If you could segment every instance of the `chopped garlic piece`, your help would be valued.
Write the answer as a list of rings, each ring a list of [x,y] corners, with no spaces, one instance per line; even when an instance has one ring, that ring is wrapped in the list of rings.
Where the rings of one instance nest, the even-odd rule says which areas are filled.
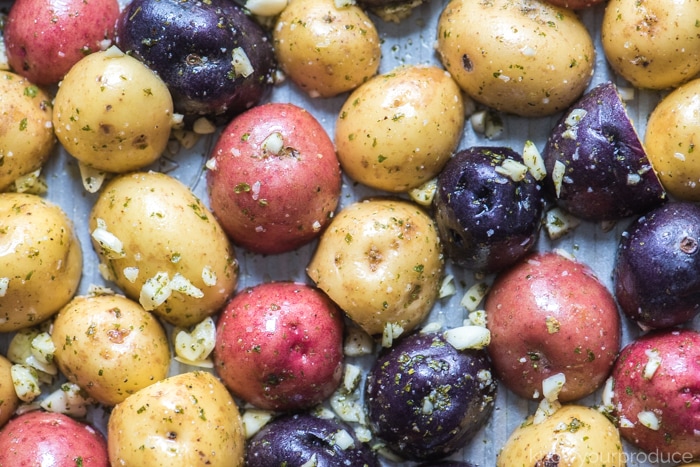
[[[396,323],[391,323],[387,322],[384,327],[382,338],[382,346],[386,348],[391,347],[394,340],[398,338],[404,331],[403,327]]]
[[[242,415],[242,421],[246,439],[250,438],[253,436],[273,418],[273,412],[260,409],[247,409]]]
[[[194,121],[192,129],[195,134],[200,135],[207,135],[215,133],[217,128],[210,120],[204,117],[201,117]]]
[[[245,6],[253,15],[269,17],[270,16],[275,16],[281,13],[286,7],[289,1],[285,0],[246,0]]]
[[[432,205],[433,199],[436,193],[437,185],[437,178],[433,178],[427,182],[413,189],[408,192],[409,197],[418,204],[426,207]]]
[[[372,354],[374,350],[374,339],[362,329],[356,326],[349,326],[347,329],[347,334],[344,341],[344,348],[343,346],[344,355],[351,357],[355,357]]]
[[[456,287],[454,283],[454,275],[449,274],[444,277],[439,290],[438,298],[442,299],[443,298],[454,295],[456,292]]]
[[[558,207],[554,207],[547,212],[545,216],[545,228],[550,239],[554,240],[559,239],[579,226],[581,222],[578,218]]]
[[[116,45],[112,45],[107,49],[105,51],[104,57],[109,58],[120,58],[124,56],[125,55],[123,51],[119,49]]]
[[[215,286],[218,279],[216,274],[210,266],[205,266],[202,271],[202,279],[205,285],[210,286]]]
[[[345,368],[344,376],[341,388],[348,393],[352,393],[359,387],[359,383],[362,377],[362,370],[359,366],[352,364],[346,363]]]
[[[153,310],[165,302],[171,296],[170,280],[167,272],[158,272],[156,275],[146,280],[141,289],[139,298],[139,302],[145,310],[149,311]]]
[[[645,354],[648,358],[646,365],[645,364],[643,375],[644,379],[651,380],[657,370],[661,365],[662,361],[661,356],[657,349],[646,349]]]
[[[41,393],[39,377],[35,369],[27,365],[19,364],[13,364],[11,367],[11,376],[15,391],[19,399],[24,402],[30,402],[37,398]]]
[[[97,225],[91,234],[92,238],[96,241],[107,257],[113,259],[126,257],[126,254],[123,248],[123,244],[119,238],[107,230],[106,222],[102,219],[98,218],[96,221]]]
[[[564,385],[566,381],[566,377],[564,373],[558,373],[544,379],[542,383],[543,396],[550,401],[557,400],[560,392]]]
[[[32,339],[30,345],[31,353],[36,359],[45,364],[52,364],[54,359],[54,354],[56,349],[50,334],[47,332],[41,332]]]
[[[512,181],[517,182],[522,181],[528,173],[528,167],[524,164],[509,158],[506,158],[502,163],[494,168],[495,171],[500,174],[509,177]]]
[[[216,325],[211,317],[208,317],[199,323],[189,332],[181,328],[175,328],[173,331],[173,344],[175,352],[175,359],[183,363],[195,366],[206,367],[210,368],[213,366],[209,357],[214,348],[216,341]]]
[[[303,465],[302,463],[301,467],[316,467],[318,466],[318,462],[316,454],[314,453],[309,460],[307,460]]]
[[[566,170],[565,164],[558,160],[556,160],[552,172],[552,178],[555,189],[556,198],[560,198],[561,189],[565,174]]]
[[[476,310],[469,313],[468,317],[469,323],[473,325],[478,326],[486,327],[487,323],[487,318],[485,310]]]
[[[122,272],[124,276],[130,283],[134,283],[137,279],[139,274],[139,268],[137,267],[125,267]]]
[[[353,447],[355,443],[352,435],[345,430],[341,429],[333,435],[333,444],[339,447],[343,450]]]
[[[40,195],[46,193],[48,189],[46,182],[42,176],[41,178],[41,168],[19,177],[13,181],[14,190],[19,193],[26,193]]]
[[[587,114],[587,110],[580,108],[576,108],[571,110],[565,119],[565,124],[568,126],[576,126]]]
[[[204,297],[204,293],[200,289],[195,286],[186,278],[180,273],[176,273],[170,281],[168,286],[172,291],[176,291],[185,295],[195,298],[200,298]]]
[[[489,285],[483,282],[478,282],[469,288],[461,300],[459,304],[466,309],[471,312],[476,310],[479,306],[481,302],[486,295],[489,289]]]
[[[87,414],[88,406],[94,403],[92,399],[86,396],[78,385],[73,383],[65,383],[58,389],[48,395],[40,402],[40,406],[44,409],[50,412],[66,414],[75,417],[83,417]]]
[[[273,132],[265,138],[261,145],[263,150],[264,151],[270,154],[279,155],[284,148],[284,139],[282,134],[278,132]]]
[[[458,350],[469,349],[480,349],[489,345],[491,337],[489,329],[482,326],[471,326],[467,325],[446,330],[443,334],[446,341]]]
[[[644,426],[650,429],[655,431],[659,430],[660,426],[660,422],[657,416],[654,412],[650,411],[642,411],[637,414],[638,421]]]
[[[232,60],[231,64],[236,77],[240,76],[246,78],[254,73],[254,69],[244,49],[240,47],[235,47],[232,52]]]
[[[348,395],[344,394],[337,390],[329,399],[330,405],[333,410],[341,420],[351,423],[359,423],[363,424],[366,422],[366,418],[363,403],[356,394]]]
[[[546,398],[542,398],[540,402],[536,411],[533,417],[533,424],[537,425],[541,423],[557,411],[561,407],[561,403],[557,400],[551,401]]]
[[[614,380],[612,376],[607,378],[602,393],[602,404],[606,410],[612,409],[613,405],[614,387]]]
[[[543,180],[547,174],[544,160],[534,142],[527,140],[525,143],[523,153],[523,161],[534,178],[539,181]]]
[[[10,280],[8,277],[4,277],[0,278],[0,297],[4,297],[6,295],[8,288]]]
[[[91,167],[79,161],[78,165],[84,189],[89,193],[95,193],[99,191],[103,184],[106,176],[105,172]]]

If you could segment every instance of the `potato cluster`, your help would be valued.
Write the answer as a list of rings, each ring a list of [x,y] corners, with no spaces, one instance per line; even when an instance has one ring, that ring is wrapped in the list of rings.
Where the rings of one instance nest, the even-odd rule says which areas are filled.
[[[692,465],[700,460],[700,166],[694,150],[700,122],[700,9],[695,2],[615,0],[365,0],[354,2],[323,0],[88,0],[0,0],[0,215],[0,465],[33,465],[48,456],[72,465],[357,466],[518,465]]]

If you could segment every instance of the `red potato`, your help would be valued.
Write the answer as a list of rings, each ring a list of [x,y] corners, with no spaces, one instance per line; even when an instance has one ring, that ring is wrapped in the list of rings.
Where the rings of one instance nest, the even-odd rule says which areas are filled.
[[[90,425],[73,419],[64,414],[40,411],[31,411],[12,419],[0,431],[0,466],[36,466],[50,465],[54,467],[96,467],[109,465],[106,440],[102,434]]]
[[[487,325],[491,333],[491,342],[488,348],[497,374],[508,388],[520,396],[527,398],[539,398],[543,395],[542,380],[562,372],[566,378],[558,399],[563,402],[576,400],[592,393],[603,384],[609,374],[621,344],[621,323],[614,297],[586,265],[554,252],[532,254],[497,277],[486,299]]]
[[[207,182],[211,207],[224,229],[235,243],[256,253],[275,254],[291,251],[309,242],[318,236],[332,217],[339,200],[341,185],[340,167],[332,141],[315,117],[302,108],[292,104],[272,103],[255,107],[237,117],[225,128],[216,145],[208,163]]]
[[[216,370],[224,383],[235,395],[260,408],[282,411],[299,410],[315,406],[331,395],[338,386],[342,374],[344,321],[342,313],[332,301],[321,291],[305,284],[289,282],[270,282],[247,288],[236,295],[223,310],[217,325],[216,345],[213,353]]]
[[[645,451],[661,454],[676,455],[678,460],[700,459],[700,331],[675,329],[659,331],[644,335],[623,348],[612,371],[613,385],[612,407],[617,418],[621,435],[635,446]]]
[[[49,85],[59,82],[73,65],[86,55],[96,51],[106,49],[114,35],[114,26],[119,13],[119,5],[117,0],[16,0],[9,11],[4,32],[8,61],[14,71],[39,85]]]

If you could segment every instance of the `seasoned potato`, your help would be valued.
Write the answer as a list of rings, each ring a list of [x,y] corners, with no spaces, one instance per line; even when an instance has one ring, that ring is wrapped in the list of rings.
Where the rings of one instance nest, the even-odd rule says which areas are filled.
[[[602,47],[608,62],[614,71],[637,88],[662,89],[675,87],[693,78],[700,70],[700,35],[697,31],[700,14],[697,2],[691,1],[643,0],[610,0],[607,4],[600,29]]]
[[[465,119],[465,110],[460,89],[448,73],[438,67],[416,65],[398,68],[389,73],[378,76],[359,87],[347,99],[339,112],[335,129],[335,142],[339,160],[345,173],[354,180],[371,187],[391,192],[404,192],[424,184],[437,175],[447,162],[460,141]]]
[[[5,189],[20,176],[28,174],[42,167],[50,156],[56,142],[51,125],[52,119],[52,109],[49,95],[31,82],[15,73],[5,71],[0,73],[0,94],[2,98],[0,105],[0,191]]]
[[[244,463],[245,439],[240,413],[233,399],[221,382],[210,373],[200,371],[179,374],[153,384],[135,393],[114,408],[108,422],[108,449],[111,466],[150,466],[173,467],[206,465],[212,467],[242,467]]]
[[[433,221],[421,208],[407,201],[377,198],[350,204],[336,216],[322,235],[316,251],[307,267],[308,276],[345,311],[350,318],[371,335],[382,334],[388,326],[407,333],[423,321],[437,299],[444,267],[440,241]]]
[[[3,253],[0,258],[0,332],[8,332],[35,325],[51,317],[72,299],[79,285],[82,272],[82,250],[71,221],[61,207],[34,195],[3,192],[0,196],[0,249]]]
[[[173,120],[173,101],[167,87],[157,75],[136,59],[123,53],[114,46],[106,51],[89,54],[73,66],[62,81],[54,100],[53,123],[57,137],[68,153],[84,164],[98,170],[119,173],[140,169],[157,160],[167,145]]]
[[[595,56],[594,44],[589,32],[573,11],[536,0],[497,0],[486,2],[471,0],[452,0],[446,6],[439,19],[437,35],[437,50],[442,63],[468,95],[475,100],[500,111],[528,117],[546,116],[564,110],[584,92],[593,75]]]
[[[56,315],[51,336],[55,348],[54,359],[62,373],[72,382],[76,383],[98,402],[107,405],[114,405],[140,389],[165,378],[169,372],[170,352],[165,331],[157,319],[135,302],[121,295],[95,295],[75,297]]]
[[[379,35],[370,17],[356,4],[346,3],[341,6],[333,0],[294,0],[280,13],[273,31],[273,39],[276,57],[281,68],[294,83],[313,97],[331,97],[355,88],[376,74],[380,63],[381,52]]]
[[[616,428],[608,418],[596,409],[579,405],[565,405],[542,421],[530,417],[513,432],[499,453],[496,467],[538,466],[581,467],[591,465],[613,467],[624,467],[626,456],[623,452],[620,436]]]
[[[173,177],[157,172],[143,172],[118,176],[105,186],[91,211],[89,223],[93,246],[100,259],[103,274],[118,285],[127,297],[138,301],[146,310],[154,312],[168,323],[183,327],[191,326],[212,315],[222,307],[237,285],[238,267],[234,251],[222,228],[208,209],[186,186]]]
[[[700,200],[700,161],[694,152],[700,132],[700,128],[696,123],[700,117],[700,79],[695,79],[679,87],[662,99],[653,110],[648,119],[644,141],[648,158],[656,172],[663,186],[670,195],[679,199],[696,202]]]

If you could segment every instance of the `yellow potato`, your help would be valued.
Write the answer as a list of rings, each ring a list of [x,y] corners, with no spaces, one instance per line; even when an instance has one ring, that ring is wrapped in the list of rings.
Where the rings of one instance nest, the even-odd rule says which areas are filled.
[[[596,466],[625,467],[625,455],[622,448],[622,443],[617,429],[607,417],[593,408],[577,405],[565,405],[539,423],[535,423],[532,416],[514,430],[498,455],[496,466],[501,467],[544,465],[556,465],[560,467],[573,467]]]
[[[437,36],[437,49],[440,60],[465,92],[475,100],[500,111],[526,117],[539,117],[551,115],[567,108],[584,92],[593,75],[595,60],[594,43],[588,31],[574,11],[537,0],[451,0],[446,6],[439,18]]]
[[[700,79],[696,79],[679,87],[662,99],[650,114],[647,124],[644,140],[647,156],[665,189],[671,196],[688,201],[700,201],[700,148],[696,148],[700,140]]]
[[[12,362],[0,354],[0,427],[5,425],[15,412],[20,403],[20,399],[19,399],[13,384],[11,373]]]
[[[75,297],[56,315],[51,336],[55,348],[54,359],[59,368],[69,381],[77,384],[99,403],[110,406],[120,402],[140,389],[165,378],[168,374],[170,362],[170,352],[166,333],[157,319],[135,302],[121,295],[96,295]]]
[[[292,81],[312,97],[330,97],[353,89],[376,74],[380,63],[381,53],[379,36],[374,24],[367,14],[357,5],[351,4],[340,6],[333,0],[293,0],[280,14],[273,30],[273,39],[276,55],[279,65]]]
[[[691,79],[700,72],[700,34],[698,34],[698,21],[700,21],[700,9],[696,0],[669,1],[665,0],[610,0],[607,5],[600,28],[602,47],[608,62],[615,72],[638,88],[661,89],[675,87]]]
[[[126,296],[137,301],[148,311],[152,311],[169,323],[186,328],[217,312],[236,288],[238,277],[238,265],[233,248],[220,225],[204,204],[182,182],[165,174],[153,172],[142,172],[121,175],[113,179],[102,190],[90,214],[89,225],[93,246],[99,257],[103,274],[118,285]]]
[[[53,122],[56,136],[68,153],[86,165],[101,171],[120,173],[141,169],[158,159],[166,147],[173,122],[173,103],[169,90],[163,81],[144,64],[113,47],[105,51],[91,53],[76,63],[65,76],[58,89],[54,102]]]
[[[322,235],[316,251],[307,267],[308,276],[341,307],[351,319],[371,335],[383,334],[387,325],[397,326],[407,333],[425,319],[437,299],[444,267],[441,245],[433,221],[415,204],[403,200],[375,199],[351,204],[336,215],[327,229]]]
[[[37,324],[51,317],[72,299],[79,285],[82,272],[82,250],[71,221],[61,207],[34,195],[3,192],[0,196],[0,332],[14,331]]]
[[[108,448],[111,465],[128,467],[135,466],[162,467],[200,466],[219,467],[243,467],[244,461],[245,437],[240,413],[233,399],[223,384],[209,372],[191,372],[176,375],[155,383],[130,396],[112,410],[108,423]]]
[[[436,176],[447,162],[460,141],[465,119],[465,110],[460,88],[447,72],[438,67],[417,65],[398,68],[391,72],[374,78],[361,86],[350,95],[340,110],[335,129],[335,141],[338,157],[344,172],[354,180],[371,187],[391,192],[405,192],[422,185]]]
[[[3,99],[0,103],[0,190],[4,190],[15,180],[19,177],[30,173],[42,167],[51,154],[56,142],[51,124],[52,120],[52,109],[50,96],[38,87],[19,75],[3,70],[0,74],[0,95]]]

